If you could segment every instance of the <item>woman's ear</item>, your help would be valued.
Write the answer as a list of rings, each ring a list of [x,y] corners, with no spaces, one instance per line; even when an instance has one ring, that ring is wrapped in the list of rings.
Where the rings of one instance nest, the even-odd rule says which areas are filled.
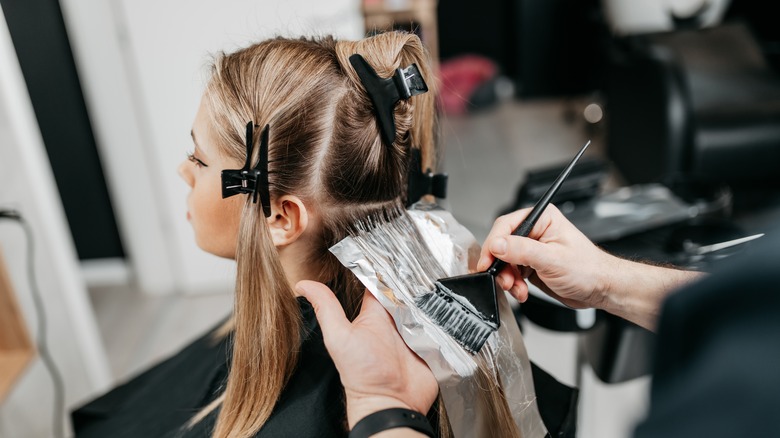
[[[271,216],[267,218],[269,228],[275,247],[282,247],[294,243],[304,232],[307,228],[309,223],[309,216],[305,205],[301,199],[295,196],[289,195],[285,195],[272,201],[272,212]]]

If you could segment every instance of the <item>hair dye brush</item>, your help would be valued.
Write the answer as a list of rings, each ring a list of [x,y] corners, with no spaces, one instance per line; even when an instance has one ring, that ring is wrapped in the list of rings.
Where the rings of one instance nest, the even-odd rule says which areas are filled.
[[[472,274],[440,279],[436,283],[436,288],[430,293],[425,294],[418,298],[416,303],[419,308],[469,352],[476,353],[480,350],[491,334],[500,327],[495,276],[506,266],[506,262],[496,259],[486,271]],[[527,237],[551,200],[568,176],[576,163],[590,144],[589,140],[582,148],[539,200],[524,221],[513,231],[512,235]]]

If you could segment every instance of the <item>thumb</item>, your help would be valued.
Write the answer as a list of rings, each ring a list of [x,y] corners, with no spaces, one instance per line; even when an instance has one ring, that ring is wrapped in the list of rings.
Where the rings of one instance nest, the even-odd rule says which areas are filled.
[[[332,339],[340,339],[348,333],[351,327],[351,323],[347,319],[343,309],[334,294],[328,287],[321,283],[307,280],[303,280],[296,284],[296,288],[311,304],[314,310],[325,340]]]
[[[371,316],[390,321],[392,321],[392,317],[384,307],[374,296],[371,292],[366,289],[363,299],[361,310],[359,315],[365,317]]]

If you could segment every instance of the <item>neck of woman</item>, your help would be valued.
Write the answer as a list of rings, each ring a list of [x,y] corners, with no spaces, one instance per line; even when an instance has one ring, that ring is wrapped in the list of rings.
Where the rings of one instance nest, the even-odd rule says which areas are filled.
[[[301,239],[289,245],[277,248],[280,257],[280,261],[284,269],[287,281],[296,296],[301,296],[300,292],[296,291],[295,285],[302,280],[322,281],[318,277],[319,269],[310,262],[311,258],[311,251],[309,246]]]

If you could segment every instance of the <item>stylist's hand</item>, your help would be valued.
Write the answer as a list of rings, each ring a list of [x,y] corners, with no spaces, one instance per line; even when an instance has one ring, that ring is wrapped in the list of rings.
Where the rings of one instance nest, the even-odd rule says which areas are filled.
[[[360,314],[352,323],[348,321],[340,304],[331,290],[321,283],[310,281],[301,281],[295,286],[312,305],[322,330],[325,344],[340,374],[347,400],[347,411],[350,429],[363,417],[379,410],[398,407],[410,409],[426,414],[437,397],[438,385],[432,373],[424,362],[408,348],[399,334],[391,317],[382,306],[369,292],[365,293]]]
[[[575,308],[593,307],[604,310],[650,330],[654,330],[663,300],[668,294],[701,277],[701,273],[634,262],[613,256],[601,250],[567,220],[555,206],[549,205],[535,225],[528,238],[512,236],[512,232],[528,214],[531,209],[520,210],[497,219],[482,249],[478,269],[485,271],[496,257],[511,264],[498,274],[498,284],[522,302],[528,297],[528,289],[524,277],[548,294],[568,306]]]
[[[567,220],[554,205],[549,205],[535,225],[528,238],[512,236],[512,232],[530,212],[530,208],[519,210],[497,219],[482,248],[478,269],[486,270],[496,257],[510,264],[497,277],[500,286],[509,292],[521,302],[528,298],[528,289],[524,277],[551,296],[572,308],[598,307],[609,284],[609,274],[620,260],[601,250]]]

